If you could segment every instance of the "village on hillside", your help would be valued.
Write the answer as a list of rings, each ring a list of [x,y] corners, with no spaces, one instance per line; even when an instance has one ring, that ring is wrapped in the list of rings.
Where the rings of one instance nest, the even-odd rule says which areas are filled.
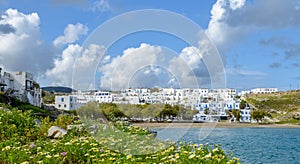
[[[181,89],[167,88],[137,88],[135,89],[124,89],[118,92],[106,91],[77,91],[67,94],[59,94],[55,96],[55,104],[43,104],[46,105],[55,106],[55,108],[63,110],[75,110],[90,102],[105,103],[142,105],[145,104],[168,104],[172,106],[177,105],[190,109],[199,111],[193,117],[193,121],[204,122],[209,122],[218,121],[221,119],[230,119],[230,121],[249,122],[255,121],[251,118],[250,111],[251,111],[250,107],[243,103],[244,96],[248,94],[266,94],[278,92],[278,88],[258,88],[247,91],[243,91],[239,93],[234,89],[223,88],[221,89],[211,89],[201,88],[195,89],[185,88]],[[0,90],[6,95],[14,97],[24,102],[30,103],[32,105],[40,107],[42,106],[42,90],[37,82],[33,81],[33,74],[25,72],[3,72],[0,67]],[[233,116],[228,117],[228,112],[233,110],[238,110],[240,114],[239,121]]]

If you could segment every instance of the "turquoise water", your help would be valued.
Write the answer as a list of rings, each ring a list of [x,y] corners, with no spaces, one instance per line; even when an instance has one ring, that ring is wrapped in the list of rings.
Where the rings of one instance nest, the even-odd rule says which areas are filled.
[[[201,128],[192,128],[188,129],[176,128],[169,128],[167,129],[153,129],[159,132],[158,133],[157,138],[165,140],[170,139],[174,141],[183,141],[197,143],[221,144],[223,149],[227,152],[230,152],[240,159],[242,163],[269,163],[296,164],[296,163],[300,164],[300,128],[287,129],[281,128],[214,128],[206,138],[201,135]],[[183,136],[178,140],[176,136],[181,136],[179,135]]]

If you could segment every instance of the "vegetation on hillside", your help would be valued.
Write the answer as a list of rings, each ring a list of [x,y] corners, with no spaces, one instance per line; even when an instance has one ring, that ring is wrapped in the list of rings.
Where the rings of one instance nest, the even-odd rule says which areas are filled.
[[[152,119],[160,120],[169,119],[183,119],[183,120],[187,119],[191,120],[193,115],[199,111],[195,110],[187,109],[181,106],[176,105],[172,106],[168,104],[147,104],[141,105],[125,104],[103,103],[100,104],[96,102],[90,102],[78,109],[77,111],[80,116],[82,116],[112,120],[116,118],[126,118],[132,121],[140,121],[145,120],[149,121]]]
[[[0,107],[5,107],[3,108],[11,109],[15,108],[22,111],[28,111],[30,110],[32,115],[36,116],[45,117],[50,117],[51,120],[55,120],[60,114],[76,114],[76,112],[72,111],[67,111],[59,110],[54,108],[50,108],[48,109],[45,107],[40,108],[40,107],[33,106],[28,103],[21,102],[21,101],[15,98],[0,93]]]
[[[246,100],[254,110],[252,113],[256,116],[258,116],[257,119],[261,119],[261,115],[268,116],[274,120],[279,123],[293,123],[300,124],[300,90],[295,91],[281,92],[269,94],[259,94],[247,95]]]

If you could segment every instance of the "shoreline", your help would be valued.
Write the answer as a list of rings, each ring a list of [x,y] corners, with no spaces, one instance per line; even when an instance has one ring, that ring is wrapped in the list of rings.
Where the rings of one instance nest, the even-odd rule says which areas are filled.
[[[245,123],[232,123],[226,122],[206,123],[174,123],[170,122],[172,123],[134,123],[131,125],[138,126],[144,128],[300,128],[300,125],[290,124],[265,124]]]

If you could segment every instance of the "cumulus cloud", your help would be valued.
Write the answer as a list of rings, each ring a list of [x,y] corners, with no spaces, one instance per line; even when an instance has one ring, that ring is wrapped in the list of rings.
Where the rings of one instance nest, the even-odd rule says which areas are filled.
[[[100,81],[100,87],[108,89],[116,90],[129,87],[129,83],[136,71],[140,70],[147,66],[152,65],[156,65],[160,59],[164,58],[163,57],[161,48],[157,46],[153,46],[148,44],[143,43],[137,48],[129,48],[123,51],[123,54],[112,58],[110,62],[101,66],[100,66],[99,70],[102,74]]]
[[[40,32],[40,19],[38,14],[36,13],[25,14],[14,9],[7,9],[0,17],[0,67],[4,68],[5,71],[24,71],[33,73],[35,78],[44,85],[50,84],[71,86],[74,62],[78,60],[78,68],[83,68],[84,66],[88,66],[96,60],[95,54],[102,52],[102,48],[92,45],[85,49],[76,44],[70,44],[76,41],[78,40],[81,35],[85,35],[87,32],[87,27],[78,23],[75,25],[70,24],[65,28],[64,35],[57,38],[54,42],[54,44],[43,42]],[[68,46],[64,50],[53,45],[69,44]],[[87,68],[83,70],[89,71]],[[78,59],[75,57],[80,56]]]
[[[300,19],[299,0],[288,0],[286,1],[278,0],[250,1],[240,0],[218,0],[213,6],[211,12],[211,19],[205,33],[211,38],[221,51],[225,48],[238,41],[244,38],[248,34],[257,30],[266,29],[296,28],[300,26]]]
[[[10,33],[14,33],[15,32],[15,28],[13,27],[9,24],[0,24],[0,33],[6,34]]]
[[[75,89],[90,89],[90,87],[94,87],[94,82],[95,70],[100,58],[103,54],[105,49],[103,46],[95,45],[93,44],[86,48],[81,47],[77,44],[69,44],[67,48],[63,51],[61,57],[54,60],[54,68],[47,70],[46,75],[47,79],[53,81],[52,85],[59,85],[72,87]]]
[[[79,37],[83,35],[86,35],[88,31],[88,28],[86,26],[79,23],[75,24],[68,24],[66,28],[64,30],[64,35],[62,35],[56,38],[53,42],[54,45],[57,46],[68,44],[71,44],[79,40]]]
[[[106,64],[101,65],[98,71],[102,74],[100,81],[100,88],[104,88],[114,90],[118,90],[123,88],[134,87],[185,87],[195,88],[202,87],[207,87],[211,85],[211,75],[209,73],[203,60],[203,56],[209,55],[206,50],[191,46],[183,49],[179,54],[180,55],[174,54],[170,55],[168,51],[162,47],[142,43],[138,48],[129,48],[123,51],[123,54],[113,58]],[[219,75],[217,71],[215,73],[213,69],[211,73]]]
[[[42,74],[45,70],[51,66],[52,62],[51,62],[54,55],[55,54],[52,45],[46,43],[41,39],[40,32],[40,19],[37,13],[26,14],[22,13],[17,10],[13,9],[7,9],[0,17],[0,62],[1,60],[0,66],[3,67],[7,71],[25,71],[34,73],[36,75]]]
[[[170,62],[169,68],[170,72],[173,72],[178,79],[179,85],[182,87],[189,87],[193,88],[201,86],[206,86],[208,85],[210,80],[210,76],[208,72],[204,62],[203,61],[203,55],[205,55],[204,50],[200,50],[199,48],[193,47],[185,47],[181,52],[178,56],[178,57],[173,58]]]
[[[211,18],[207,30],[206,28],[206,32],[208,35],[214,42],[217,46],[224,46],[224,44],[228,44],[228,41],[232,40],[242,30],[238,27],[230,26],[227,22],[228,18],[231,17],[233,12],[240,9],[241,8],[245,5],[245,0],[230,0],[228,3],[228,0],[218,0],[213,6],[211,12]]]
[[[53,85],[70,86],[71,86],[72,78],[73,68],[75,61],[76,57],[80,55],[82,50],[82,47],[78,45],[74,45],[70,44],[62,53],[61,58],[58,58],[54,60],[54,68],[50,69],[52,70],[47,70],[46,74],[47,78],[50,78],[53,82],[52,86]]]

